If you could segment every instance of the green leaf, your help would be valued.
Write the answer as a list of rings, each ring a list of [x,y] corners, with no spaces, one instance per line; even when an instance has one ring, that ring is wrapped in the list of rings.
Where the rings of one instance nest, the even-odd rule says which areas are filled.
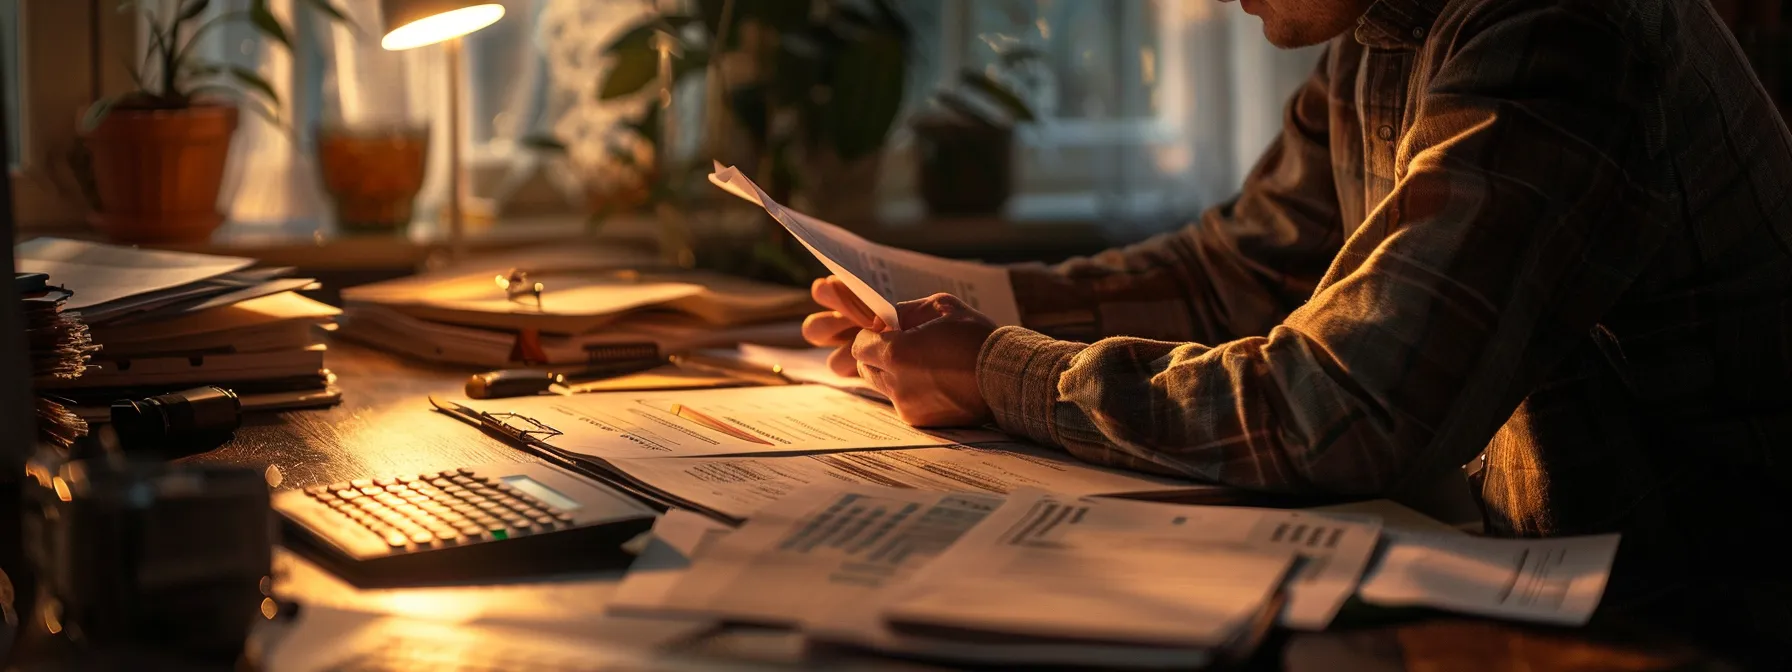
[[[568,150],[567,145],[556,137],[545,133],[534,133],[521,138],[520,143],[526,148],[537,151],[565,154]]]
[[[904,45],[898,40],[885,36],[874,36],[854,44],[837,54],[832,62],[829,80],[831,95],[818,111],[817,129],[841,159],[849,161],[869,155],[881,148],[900,111],[903,97],[907,65]]]
[[[604,77],[599,92],[599,100],[610,100],[639,92],[658,77],[659,64],[657,52],[649,50],[642,51],[632,50],[619,53]]]
[[[908,23],[887,0],[872,0],[872,6],[884,20],[885,26],[891,30],[906,45],[912,35],[912,30]]]
[[[91,132],[99,126],[110,112],[125,95],[102,97],[90,105],[83,116],[80,128],[83,133]]]
[[[238,109],[246,109],[267,121],[272,125],[282,131],[282,135],[293,141],[291,130],[277,113],[262,105],[257,101],[247,98],[240,90],[220,84],[213,84],[195,87],[189,94],[195,98],[207,94],[215,94],[238,101]]]
[[[252,70],[238,66],[229,66],[227,72],[232,78],[262,94],[275,104],[279,104],[279,95],[271,84],[260,75]]]
[[[968,71],[961,73],[960,80],[973,90],[991,98],[1002,107],[1018,122],[1033,122],[1038,120],[1029,105],[1015,93],[982,71]]]
[[[1003,51],[998,57],[998,64],[1004,69],[1010,69],[1020,64],[1045,58],[1045,53],[1029,45]]]
[[[180,10],[176,18],[176,23],[182,23],[193,19],[204,13],[209,6],[211,0],[188,0],[187,4]]]
[[[252,23],[259,32],[285,46],[289,51],[294,48],[286,30],[265,4],[265,2],[257,1],[250,11],[250,18]]]

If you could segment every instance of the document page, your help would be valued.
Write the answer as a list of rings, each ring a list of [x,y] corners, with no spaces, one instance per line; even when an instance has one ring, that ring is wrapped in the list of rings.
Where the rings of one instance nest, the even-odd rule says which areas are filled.
[[[1541,539],[1502,539],[1426,533],[1391,532],[1389,544],[1377,566],[1365,577],[1358,593],[1365,602],[1386,605],[1422,605],[1481,615],[1567,625],[1586,624],[1602,596],[1619,542],[1617,534]]]
[[[735,354],[741,361],[756,365],[777,367],[785,377],[795,381],[824,385],[873,399],[888,402],[886,397],[858,376],[843,376],[836,373],[828,365],[826,361],[835,348],[782,348],[746,343],[742,343]]]
[[[1378,520],[1315,515],[1298,511],[1236,507],[1192,506],[1069,496],[1028,488],[1011,493],[1008,506],[1028,513],[1038,524],[1025,529],[1028,543],[1050,544],[1060,548],[1094,548],[1117,552],[1219,548],[1267,555],[1294,554],[1297,563],[1286,581],[1287,602],[1279,619],[1287,627],[1308,630],[1323,630],[1354,591],[1374,551],[1381,532]],[[877,619],[847,609],[834,619],[838,626],[823,632],[821,636],[869,646],[896,646],[896,641]],[[1005,517],[1018,514],[1004,506]],[[901,591],[885,597],[894,599]]]
[[[902,328],[894,309],[894,304],[943,292],[953,294],[1001,326],[1020,325],[1020,316],[1007,270],[1001,267],[941,258],[880,245],[866,240],[835,225],[785,207],[773,200],[737,169],[716,163],[710,181],[724,190],[764,208],[892,328]]]
[[[890,407],[817,384],[718,389],[617,392],[460,402],[467,407],[490,414],[561,451],[602,460],[636,457],[743,455],[949,445],[1005,439],[1000,433],[982,430],[918,430],[901,421]]]
[[[1057,638],[1169,647],[1216,648],[1238,636],[1266,606],[1296,557],[1289,549],[1256,551],[1247,547],[1216,545],[1158,546],[1062,543],[1058,532],[1076,525],[1074,510],[1048,498],[1012,501],[963,538],[883,606],[883,618],[895,627],[916,626],[1032,638]]]
[[[696,616],[779,625],[806,625],[826,617],[847,605],[859,603],[885,586],[906,577],[949,546],[1001,504],[1000,496],[864,487],[806,489],[765,508],[738,529],[703,547],[689,571],[667,592],[660,604],[644,609],[614,604],[612,612]]]
[[[610,609],[652,609],[664,604],[666,595],[688,571],[703,547],[730,533],[734,530],[701,515],[681,509],[670,509],[656,520],[648,544],[631,565],[608,603]]]
[[[963,491],[1005,494],[1027,486],[1075,495],[1090,495],[1197,490],[1215,487],[1084,464],[1059,452],[1024,443],[1008,442],[967,446],[963,445],[818,454],[750,457],[626,458],[608,460],[616,469],[645,486],[730,518],[748,519],[760,508],[805,487],[847,484],[908,488],[930,491]]]
[[[64,307],[68,310],[80,310],[120,299],[176,288],[242,269],[254,264],[253,259],[120,247],[56,238],[38,238],[16,245],[15,254],[18,273],[48,273],[50,283],[65,286],[75,294]]]

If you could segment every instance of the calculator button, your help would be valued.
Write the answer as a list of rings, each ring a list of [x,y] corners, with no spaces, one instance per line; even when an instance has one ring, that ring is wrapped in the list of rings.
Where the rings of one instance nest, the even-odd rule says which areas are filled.
[[[408,538],[410,542],[421,545],[427,544],[435,540],[435,536],[427,530],[419,529],[408,534]]]
[[[350,481],[351,486],[356,488],[367,487],[373,485],[373,481],[370,479],[357,479]]]
[[[359,490],[362,494],[370,496],[379,494],[383,492],[383,489],[378,487],[369,485],[364,487],[359,488]]]
[[[313,498],[320,502],[327,503],[340,500],[332,493],[326,491],[324,492],[320,492],[312,495]]]
[[[555,526],[556,522],[552,517],[543,515],[530,516],[531,521],[544,528],[551,528]]]
[[[457,470],[459,474],[470,476],[474,476],[476,473],[475,469],[464,467]]]
[[[396,478],[388,477],[386,478],[374,479],[373,483],[378,486],[387,487],[394,485],[398,482]]]
[[[378,486],[387,492],[394,493],[400,493],[405,492],[409,489],[407,486],[395,483],[389,483]]]
[[[321,485],[314,486],[304,489],[304,492],[311,495],[315,495],[327,492],[329,490],[329,486]]]
[[[409,542],[408,536],[393,532],[384,535],[385,540],[392,548],[404,548]]]
[[[436,487],[445,488],[454,485],[453,482],[445,478],[438,478],[428,481],[429,484]]]
[[[342,490],[338,490],[334,493],[339,499],[351,500],[363,495],[358,490],[350,489],[343,489]]]
[[[398,481],[408,484],[414,483],[422,479],[422,475],[413,474],[397,477]]]

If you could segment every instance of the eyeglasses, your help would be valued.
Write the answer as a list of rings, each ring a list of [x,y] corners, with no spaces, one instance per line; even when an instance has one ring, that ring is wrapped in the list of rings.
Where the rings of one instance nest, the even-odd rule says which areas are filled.
[[[508,274],[495,276],[495,283],[506,292],[508,300],[515,302],[523,302],[524,298],[532,296],[537,310],[542,310],[542,296],[545,288],[543,283],[530,280],[528,272],[518,269],[512,269]]]

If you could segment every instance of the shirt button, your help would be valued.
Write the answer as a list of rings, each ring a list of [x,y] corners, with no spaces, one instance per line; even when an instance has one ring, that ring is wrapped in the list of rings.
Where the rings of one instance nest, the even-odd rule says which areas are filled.
[[[1426,33],[1426,29],[1421,27],[1414,27],[1411,32],[1413,38],[1421,40],[1425,38]]]
[[[1382,125],[1377,130],[1377,137],[1383,141],[1388,142],[1394,140],[1395,130],[1391,125]]]

